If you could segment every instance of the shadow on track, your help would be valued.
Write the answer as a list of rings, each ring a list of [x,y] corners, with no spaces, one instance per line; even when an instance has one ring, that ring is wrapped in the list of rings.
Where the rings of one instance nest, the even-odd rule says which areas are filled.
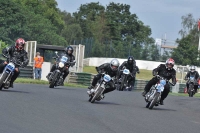
[[[22,91],[14,90],[1,90],[0,92],[9,92],[22,93],[31,93],[29,92]]]

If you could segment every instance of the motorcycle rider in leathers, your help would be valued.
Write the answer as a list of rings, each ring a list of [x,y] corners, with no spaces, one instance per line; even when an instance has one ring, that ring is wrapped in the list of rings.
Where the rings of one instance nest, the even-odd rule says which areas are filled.
[[[66,52],[62,55],[68,57],[68,61],[71,62],[74,62],[72,63],[70,63],[70,66],[69,64],[66,63],[66,67],[65,65],[66,69],[64,70],[63,81],[61,85],[65,85],[64,84],[65,79],[69,73],[69,67],[71,66],[72,68],[75,64],[76,63],[74,61],[75,61],[75,58],[73,54],[73,47],[70,46],[66,47],[64,51]],[[49,76],[53,73],[51,72],[55,71],[56,67],[56,64],[54,64],[51,69],[50,71],[46,77],[48,80],[49,78]]]
[[[9,62],[8,58],[14,58],[20,62],[21,63],[21,67],[26,67],[28,64],[29,60],[27,56],[27,52],[24,49],[25,44],[25,40],[21,38],[20,38],[16,40],[15,45],[5,48],[2,51],[2,55],[7,58],[7,60],[3,62],[5,63],[0,64],[0,73],[2,73],[5,67]],[[19,66],[16,65],[15,68],[14,74],[11,79],[10,83],[10,87],[14,88],[13,87],[13,82],[16,80],[20,73]]]
[[[128,79],[128,86],[130,87],[129,91],[131,91],[134,86],[135,82],[136,71],[138,73],[140,73],[139,70],[138,66],[136,66],[136,63],[133,57],[134,56],[129,56],[126,62],[125,60],[119,68],[119,75],[118,79],[120,79],[123,72],[120,70],[123,70],[125,68],[129,70],[131,74],[128,78],[127,81]]]
[[[104,98],[104,94],[112,91],[116,89],[115,83],[117,79],[116,80],[118,72],[118,68],[120,64],[118,60],[116,59],[112,59],[110,63],[105,63],[96,68],[98,72],[99,73],[95,76],[94,77],[93,82],[92,80],[92,85],[89,87],[88,88],[89,90],[87,91],[88,95],[90,95],[94,92],[94,88],[98,81],[101,79],[102,73],[108,74],[111,77],[115,77],[114,81],[112,80],[108,83],[109,87],[105,89],[103,93],[102,98]]]
[[[155,77],[152,78],[147,84],[144,89],[144,92],[141,94],[144,96],[148,93],[151,87],[156,84],[159,80],[156,76],[157,74],[158,75],[167,79],[168,80],[172,79],[172,84],[175,85],[176,83],[176,71],[173,67],[175,63],[173,59],[171,58],[167,59],[167,60],[165,64],[161,64],[156,68],[153,70],[153,76],[155,76]],[[168,83],[164,86],[164,90],[161,96],[160,104],[163,105],[164,105],[163,100],[167,97],[169,92],[170,92],[170,87]]]

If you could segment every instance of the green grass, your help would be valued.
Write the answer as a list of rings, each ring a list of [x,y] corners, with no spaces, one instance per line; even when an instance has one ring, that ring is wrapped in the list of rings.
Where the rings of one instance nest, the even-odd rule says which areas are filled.
[[[170,95],[177,96],[182,96],[189,97],[189,95],[184,93],[170,93]],[[197,93],[193,96],[195,97],[199,97],[200,99],[200,93]]]
[[[28,78],[17,78],[15,82],[16,83],[32,84],[45,84],[45,85],[49,84],[48,81],[41,80],[37,80]],[[87,88],[88,87],[80,84],[66,83],[65,82],[64,86],[73,87]]]

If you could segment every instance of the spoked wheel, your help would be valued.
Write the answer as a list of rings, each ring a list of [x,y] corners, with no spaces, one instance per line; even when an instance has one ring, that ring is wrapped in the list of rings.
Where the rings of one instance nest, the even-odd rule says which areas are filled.
[[[3,86],[4,83],[3,83],[6,78],[8,77],[8,73],[3,73],[3,74],[0,80],[0,90],[2,90]]]
[[[154,97],[149,106],[149,109],[152,109],[155,105],[160,94],[161,93],[156,92],[158,93],[155,93]]]
[[[96,92],[92,99],[91,98],[91,103],[94,103],[95,101],[100,95],[103,89],[104,88],[99,87]]]

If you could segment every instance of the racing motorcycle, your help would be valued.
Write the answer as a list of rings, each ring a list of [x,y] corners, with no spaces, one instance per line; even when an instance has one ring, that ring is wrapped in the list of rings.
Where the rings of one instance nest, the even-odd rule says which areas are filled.
[[[119,91],[127,90],[129,88],[128,83],[128,77],[129,75],[132,76],[129,70],[127,69],[122,69],[124,70],[120,70],[122,71],[122,75],[118,82],[119,83],[118,88]]]
[[[102,94],[106,88],[107,85],[112,79],[110,76],[104,73],[102,73],[101,79],[100,79],[94,88],[94,90],[90,96],[89,101],[89,102],[93,103],[96,101],[94,100],[100,101],[102,98],[103,100],[102,95]]]
[[[193,96],[195,93],[194,84],[195,86],[196,81],[194,77],[195,76],[190,76],[188,80],[189,87],[188,90],[189,97],[193,97]]]
[[[10,63],[6,64],[6,65],[0,77],[0,89],[1,91],[4,87],[4,89],[8,89],[10,87],[10,83],[11,79],[14,74],[14,73],[16,66],[21,66],[20,60],[19,62],[15,57],[12,58],[8,58],[8,62]]]
[[[69,66],[73,63],[75,63],[75,61],[73,62],[69,62],[68,57],[64,56],[59,57],[57,53],[59,52],[54,52],[56,53],[56,57],[52,57],[56,60],[56,67],[55,71],[52,72],[48,79],[49,81],[49,88],[53,88],[57,86],[59,86],[63,84],[63,78],[64,72],[67,68],[65,67],[67,63],[67,66]]]
[[[155,106],[158,106],[160,102],[161,98],[161,95],[164,90],[164,86],[166,85],[166,81],[167,82],[172,85],[174,84],[171,83],[166,79],[158,75],[156,76],[159,80],[155,85],[151,87],[150,91],[145,95],[146,107],[147,108],[151,109]]]

